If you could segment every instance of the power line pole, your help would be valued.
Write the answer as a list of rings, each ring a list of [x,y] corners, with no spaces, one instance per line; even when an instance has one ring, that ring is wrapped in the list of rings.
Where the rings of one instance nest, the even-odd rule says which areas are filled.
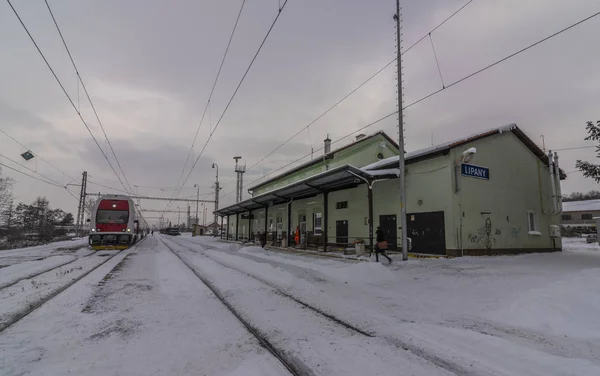
[[[215,225],[217,222],[217,216],[216,211],[218,210],[219,206],[219,193],[220,189],[218,177],[218,165],[215,163],[213,163],[212,167],[217,169],[216,170],[216,174],[215,191],[215,208],[214,219]]]
[[[398,115],[399,121],[398,125],[399,145],[399,165],[400,195],[402,238],[402,250],[403,260],[408,260],[408,253],[407,222],[406,207],[405,172],[405,154],[403,114],[402,71],[401,48],[401,40],[402,36],[401,31],[401,15],[400,0],[396,0],[396,13],[394,17],[396,21],[397,58],[397,85],[398,107]]]
[[[236,161],[235,170],[236,174],[237,172],[236,191],[236,203],[238,203],[242,200],[243,180],[243,175],[246,171],[246,165],[242,166],[238,164],[238,160],[241,159],[241,156],[237,156],[232,158]]]
[[[86,186],[87,184],[87,173],[85,170],[82,174],[82,180],[79,200],[77,217],[76,226],[76,232],[77,236],[80,236],[81,229],[84,223],[85,213]]]

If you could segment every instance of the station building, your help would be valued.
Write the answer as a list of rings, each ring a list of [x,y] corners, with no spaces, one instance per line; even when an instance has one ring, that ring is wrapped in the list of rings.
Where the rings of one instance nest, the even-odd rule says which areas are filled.
[[[558,156],[545,154],[515,123],[428,148],[405,154],[407,221],[411,252],[452,256],[506,254],[559,251],[562,247],[559,231],[561,214],[560,181],[567,177],[558,166]],[[386,235],[390,250],[400,250],[401,243],[398,145],[382,131],[369,136],[360,135],[350,144],[331,151],[331,140],[326,139],[323,155],[250,188],[251,198],[218,210],[217,215],[227,218],[226,236],[233,240],[249,240],[262,231],[268,233],[268,244],[283,246],[295,245],[295,232],[299,232],[299,246],[324,250],[352,247],[354,242],[364,242],[368,250],[374,243],[375,230],[380,226]]]

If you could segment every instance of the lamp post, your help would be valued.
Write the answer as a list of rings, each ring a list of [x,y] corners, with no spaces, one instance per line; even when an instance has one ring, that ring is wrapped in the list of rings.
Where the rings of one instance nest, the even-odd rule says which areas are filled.
[[[464,163],[469,163],[473,158],[477,151],[478,150],[473,147],[464,151],[454,163],[455,171],[455,191],[459,196],[459,205],[460,225],[459,234],[460,240],[461,258],[464,254],[463,241],[463,217],[464,217],[462,209],[462,182],[461,165]]]
[[[219,192],[220,190],[218,176],[218,166],[216,163],[212,163],[212,168],[216,168],[216,173],[215,192],[215,208],[214,221],[216,224],[217,220],[217,216],[216,211],[218,210],[219,204]]]
[[[195,186],[197,188],[197,192],[196,209],[196,222],[195,220],[196,225],[199,225],[199,218],[198,214],[199,204],[199,190],[200,186],[198,184],[194,184],[194,188]]]

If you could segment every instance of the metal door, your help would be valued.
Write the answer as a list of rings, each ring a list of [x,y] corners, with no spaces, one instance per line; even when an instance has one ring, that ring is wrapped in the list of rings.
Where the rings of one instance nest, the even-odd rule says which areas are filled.
[[[340,221],[336,221],[336,243],[339,245],[346,245],[348,242],[348,221],[346,220],[342,220]]]
[[[445,234],[445,229],[444,212],[439,212],[417,213],[407,214],[408,229],[408,236],[412,241],[412,252],[430,254],[439,254],[446,255]]]
[[[379,220],[379,225],[384,233],[385,239],[388,243],[388,250],[397,250],[397,244],[398,240],[397,235],[397,215],[380,215]]]

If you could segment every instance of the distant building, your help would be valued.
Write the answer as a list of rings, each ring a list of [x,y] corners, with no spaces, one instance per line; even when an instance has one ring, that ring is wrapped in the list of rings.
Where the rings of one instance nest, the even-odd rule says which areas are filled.
[[[206,226],[206,229],[209,231],[219,230],[222,227],[216,222],[212,222]]]
[[[565,229],[580,232],[595,231],[596,227],[596,222],[595,217],[600,217],[600,199],[595,200],[575,201],[567,202],[563,202],[563,211],[561,217],[561,226]]]

